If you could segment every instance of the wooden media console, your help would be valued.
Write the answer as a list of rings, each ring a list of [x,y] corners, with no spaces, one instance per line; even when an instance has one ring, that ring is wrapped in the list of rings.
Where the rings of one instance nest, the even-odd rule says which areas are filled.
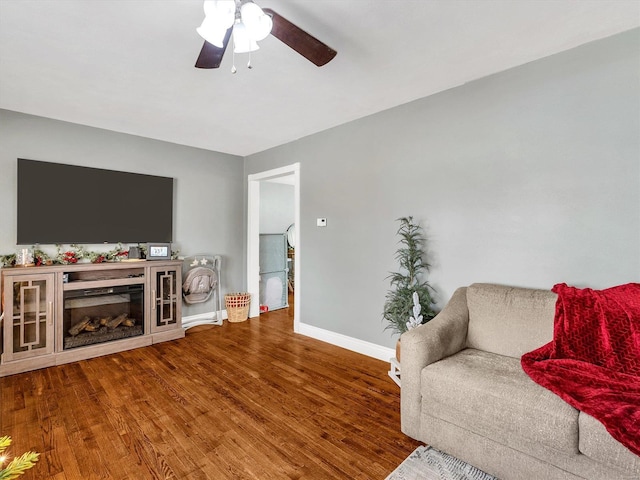
[[[0,360],[0,377],[13,374],[113,353],[184,337],[181,316],[181,261],[176,260],[147,261],[2,268],[1,273],[3,318],[0,322],[1,353]]]

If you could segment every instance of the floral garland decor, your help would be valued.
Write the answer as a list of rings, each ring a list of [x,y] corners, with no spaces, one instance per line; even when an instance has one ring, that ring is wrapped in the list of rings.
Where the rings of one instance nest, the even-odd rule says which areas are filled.
[[[70,249],[63,252],[61,245],[56,245],[57,249],[56,262],[62,264],[74,264],[84,258],[88,258],[91,263],[98,263],[119,261],[120,260],[128,255],[128,251],[124,249],[121,243],[118,243],[115,248],[106,252],[90,251],[85,249],[82,245],[74,244],[70,245]]]
[[[128,250],[123,247],[120,242],[112,249],[105,252],[87,250],[84,246],[77,244],[70,244],[68,249],[63,249],[62,245],[56,243],[56,254],[52,257],[42,250],[33,246],[32,249],[35,266],[59,264],[66,265],[75,264],[84,259],[88,259],[92,263],[117,262],[128,256]],[[16,265],[17,255],[13,252],[12,254],[0,255],[0,267],[5,266],[12,267]],[[171,250],[171,259],[177,259],[179,255],[179,250]],[[140,248],[146,258],[147,253],[147,249],[146,245],[141,245]]]

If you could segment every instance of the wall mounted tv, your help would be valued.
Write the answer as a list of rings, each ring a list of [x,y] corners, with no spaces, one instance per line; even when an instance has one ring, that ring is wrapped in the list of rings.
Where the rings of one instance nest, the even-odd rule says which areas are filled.
[[[72,244],[166,242],[172,242],[173,218],[173,178],[22,159],[17,160],[17,245],[48,244]]]

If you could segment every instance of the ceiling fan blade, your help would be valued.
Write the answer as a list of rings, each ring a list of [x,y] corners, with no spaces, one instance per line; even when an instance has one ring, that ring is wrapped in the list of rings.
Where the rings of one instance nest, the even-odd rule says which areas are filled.
[[[219,68],[231,35],[233,29],[229,28],[226,33],[223,42],[223,47],[221,48],[214,45],[206,41],[205,41],[195,65],[196,68],[210,69]]]
[[[329,62],[336,56],[337,52],[319,40],[295,25],[269,8],[263,8],[264,12],[272,17],[273,23],[271,34],[306,58],[317,66],[322,66]]]

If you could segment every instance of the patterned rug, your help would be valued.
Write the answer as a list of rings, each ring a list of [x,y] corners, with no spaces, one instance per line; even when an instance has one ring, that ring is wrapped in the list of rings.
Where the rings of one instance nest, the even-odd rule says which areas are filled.
[[[432,448],[424,446],[420,446],[397,468],[385,480],[498,480],[497,478],[482,471],[456,458]]]

